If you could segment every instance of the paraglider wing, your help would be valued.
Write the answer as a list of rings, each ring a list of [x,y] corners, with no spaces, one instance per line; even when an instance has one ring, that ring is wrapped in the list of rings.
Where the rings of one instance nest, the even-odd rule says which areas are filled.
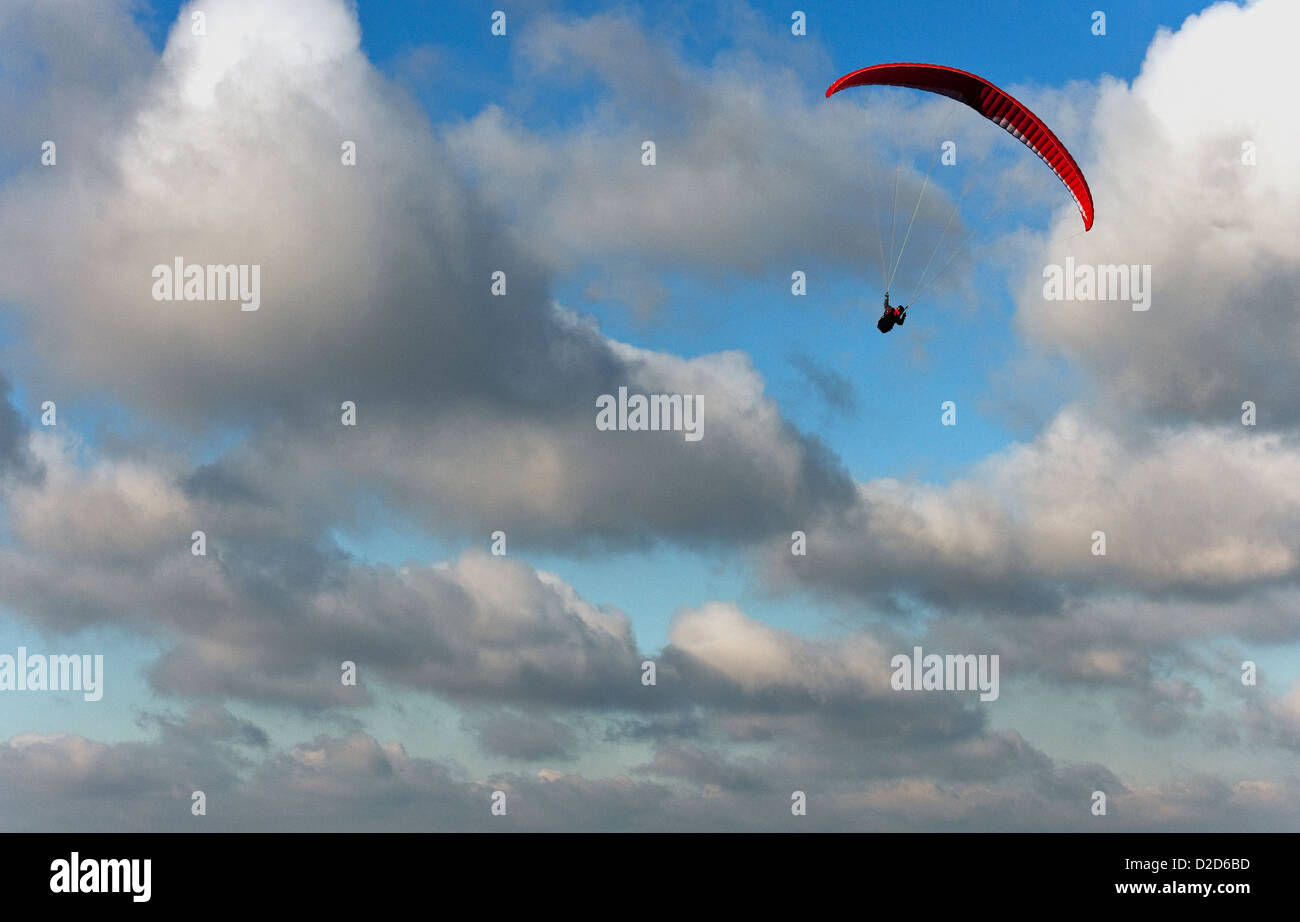
[[[826,91],[826,97],[848,87],[870,85],[900,86],[946,95],[966,105],[1000,126],[1025,144],[1050,167],[1071,193],[1081,213],[1085,231],[1092,227],[1094,216],[1092,195],[1085,179],[1075,160],[1053,132],[1025,106],[990,82],[973,74],[946,66],[916,63],[894,63],[870,66],[850,73],[835,81]]]

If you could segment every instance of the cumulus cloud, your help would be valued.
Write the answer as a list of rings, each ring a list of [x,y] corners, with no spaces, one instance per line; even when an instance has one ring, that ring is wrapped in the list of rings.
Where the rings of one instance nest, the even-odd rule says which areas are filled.
[[[75,468],[61,461],[54,436],[42,436],[51,494],[32,484],[15,493],[16,534],[40,552],[29,559],[6,558],[4,603],[41,623],[67,627],[66,611],[88,612],[60,597],[44,604],[15,590],[60,582],[22,579],[42,553],[80,595],[101,600],[100,618],[127,617],[175,643],[150,671],[156,688],[173,696],[231,698],[318,708],[368,701],[339,690],[337,662],[357,660],[363,676],[472,705],[470,726],[485,753],[539,766],[539,772],[478,779],[360,732],[274,749],[260,728],[209,703],[176,718],[157,717],[158,744],[108,744],[51,734],[13,739],[0,755],[6,790],[42,802],[42,828],[97,829],[119,821],[117,809],[138,810],[140,828],[184,828],[188,791],[200,788],[222,794],[221,828],[346,828],[364,813],[366,828],[479,829],[491,790],[507,790],[520,829],[773,829],[795,783],[815,798],[818,829],[1073,829],[1086,822],[1088,794],[1099,787],[1127,798],[1129,789],[1105,767],[1060,765],[1012,731],[993,731],[979,706],[956,695],[905,695],[889,688],[889,658],[912,642],[884,627],[817,640],[762,624],[731,603],[710,603],[677,612],[659,662],[659,685],[641,686],[639,652],[625,615],[587,602],[557,576],[475,551],[443,564],[384,568],[305,548],[255,515],[240,492],[162,474],[136,462]],[[1010,670],[1048,669],[1036,657],[1076,651],[1056,679],[1107,680],[1116,688],[1155,692],[1164,709],[1137,715],[1154,732],[1169,732],[1198,701],[1187,682],[1161,680],[1142,660],[1115,655],[1185,637],[1173,619],[1128,619],[1118,610],[1110,618],[1039,619],[1057,632],[1018,629],[1008,621],[979,642],[1003,652]],[[1237,811],[1230,828],[1277,828],[1277,811],[1244,807],[1232,783],[1216,780],[1197,789],[1203,796],[1155,788],[1134,801],[1123,828],[1165,828],[1169,798],[1181,805],[1177,823],[1192,827],[1198,803],[1217,816]],[[214,561],[190,558],[183,523],[202,510],[230,529],[243,523],[259,553],[230,552],[214,541]],[[637,739],[650,745],[650,758],[625,777],[596,777],[555,767]],[[95,524],[101,509],[111,509],[139,558],[113,556],[113,531]],[[609,735],[575,734],[567,714],[608,715]],[[138,579],[130,575],[154,554],[188,574],[172,587],[165,566]],[[54,805],[64,786],[81,786],[77,812]],[[119,792],[119,809],[97,808],[105,784]],[[955,618],[939,632],[955,642],[971,620]],[[1207,632],[1222,628],[1222,617],[1207,610],[1199,621]],[[201,589],[211,594],[204,607],[188,607]],[[66,549],[64,528],[83,537]],[[190,597],[168,595],[183,585]]]
[[[578,736],[570,725],[543,715],[526,714],[503,710],[482,715],[472,722],[479,746],[484,752],[520,761],[572,761],[577,756]]]
[[[856,388],[852,380],[830,368],[824,367],[805,354],[796,353],[789,356],[789,361],[800,373],[814,393],[832,410],[849,414],[855,413],[858,408],[858,398]]]
[[[1300,462],[1300,453],[1292,436],[1235,427],[1116,429],[1081,406],[1068,407],[1032,442],[1016,444],[982,461],[968,475],[941,486],[883,478],[860,484],[858,506],[809,527],[809,555],[792,557],[786,545],[773,544],[764,557],[770,577],[779,585],[806,585],[885,604],[906,597],[944,606],[1053,611],[1076,595],[1128,590],[1149,596],[1237,597],[1272,586],[1294,585],[1300,573],[1300,496],[1292,473]],[[1105,534],[1105,555],[1093,554],[1100,546],[1094,532]]]
[[[988,188],[998,188],[997,173],[1023,165],[1007,166],[996,153],[1002,140],[980,117],[946,100],[887,90],[856,98],[824,99],[823,90],[839,72],[821,53],[771,46],[770,26],[745,7],[736,7],[731,28],[737,42],[705,65],[687,61],[671,24],[645,25],[630,11],[606,12],[583,18],[541,17],[520,39],[527,81],[586,81],[598,99],[562,131],[534,129],[521,114],[494,105],[446,133],[450,149],[461,168],[481,179],[485,196],[515,219],[516,239],[550,265],[596,268],[595,292],[632,303],[642,313],[660,267],[714,281],[734,275],[765,277],[788,274],[790,266],[815,266],[877,281],[877,253],[891,234],[889,221],[895,182],[900,209],[918,205],[912,236],[897,278],[918,278],[948,219],[957,192],[924,179],[937,139],[955,139],[963,152],[962,165],[951,172],[970,177],[966,164],[977,164]],[[1027,97],[1049,117],[1056,102],[1030,87]],[[656,144],[656,165],[650,169],[641,163],[641,144],[648,139]],[[947,239],[960,240],[967,230],[956,214]],[[1027,185],[1033,194],[1054,180],[1030,174]]]
[[[579,709],[618,721],[641,714],[621,736],[672,741],[694,719],[705,734],[731,741],[787,738],[799,722],[831,737],[919,740],[927,746],[979,735],[984,718],[958,698],[897,696],[888,686],[888,659],[902,642],[858,632],[834,641],[813,641],[763,625],[731,603],[712,603],[676,614],[667,646],[657,657],[639,649],[626,614],[585,600],[559,576],[473,549],[448,562],[392,567],[353,560],[310,531],[296,532],[291,518],[247,501],[240,491],[209,485],[197,491],[182,465],[170,470],[131,459],[78,467],[67,461],[61,436],[45,434],[34,441],[47,460],[48,477],[13,491],[10,512],[16,544],[0,552],[0,604],[43,629],[63,632],[109,622],[161,640],[165,651],[147,670],[153,688],[170,696],[211,700],[237,699],[316,710],[369,704],[376,684],[438,695],[468,706],[503,708],[478,712],[474,726],[484,751],[517,759],[572,758],[581,749],[563,714]],[[190,533],[196,521],[208,526],[208,557],[190,554]],[[357,663],[360,687],[342,686],[338,674],[343,660]],[[641,662],[658,660],[659,685],[641,685]],[[232,730],[204,715],[211,732]]]
[[[17,476],[28,477],[39,474],[39,469],[28,445],[28,430],[19,411],[12,403],[11,394],[12,387],[8,379],[0,374],[0,479],[9,476]]]
[[[1152,788],[1128,788],[1096,766],[1038,765],[1039,774],[1002,780],[917,778],[821,787],[819,779],[805,779],[810,808],[807,817],[791,819],[786,768],[755,761],[718,765],[710,752],[688,748],[666,749],[635,776],[592,777],[555,770],[474,778],[439,761],[410,755],[402,745],[354,732],[343,736],[325,735],[265,754],[249,766],[229,746],[208,744],[186,750],[156,742],[105,744],[70,735],[16,737],[0,744],[0,809],[9,816],[39,818],[30,828],[45,831],[202,830],[297,831],[418,831],[557,830],[664,831],[777,829],[796,821],[798,829],[832,831],[1032,830],[1095,829],[1098,821],[1087,809],[1094,784],[1112,791],[1107,827],[1116,831],[1194,829],[1208,819],[1217,830],[1281,831],[1295,825],[1296,788],[1291,784],[1251,779],[1230,784],[1208,775]],[[193,789],[208,793],[209,815],[196,818],[188,810]],[[509,811],[504,818],[489,815],[492,792],[505,792]]]
[[[1082,237],[1073,223],[1063,220],[1027,263],[1015,322],[1031,343],[1060,353],[1089,374],[1102,396],[1116,405],[1173,419],[1227,422],[1238,418],[1243,400],[1256,402],[1262,426],[1292,426],[1298,421],[1296,344],[1300,341],[1300,180],[1290,153],[1300,146],[1300,123],[1286,116],[1300,67],[1288,41],[1300,27],[1300,8],[1287,0],[1260,0],[1246,5],[1217,3],[1172,31],[1162,29],[1150,46],[1140,74],[1131,84],[1104,81],[1091,124],[1093,154],[1085,166],[1097,203],[1097,225]],[[1039,270],[1046,264],[1062,265],[1068,255],[1080,264],[1152,266],[1151,310],[1134,313],[1127,302],[1044,301]],[[1234,61],[1232,68],[1210,67],[1206,61]],[[1247,144],[1254,151],[1255,163],[1245,163]]]
[[[780,413],[746,356],[725,353],[686,360],[613,342],[588,322],[552,304],[550,267],[520,246],[482,188],[462,180],[448,144],[435,135],[419,108],[373,69],[360,50],[358,22],[343,3],[315,0],[291,17],[256,2],[227,0],[206,6],[208,33],[194,37],[183,14],[148,78],[119,88],[131,108],[68,172],[26,170],[7,183],[0,204],[0,293],[25,321],[31,362],[56,393],[100,395],[196,433],[224,425],[248,434],[214,476],[240,479],[258,493],[346,515],[358,494],[378,495],[432,530],[508,528],[544,540],[750,539],[796,513],[844,501],[852,493],[846,475],[823,445],[797,431]],[[643,393],[704,394],[707,430],[704,441],[685,445],[678,433],[597,432],[595,399],[624,386]],[[187,263],[260,266],[261,308],[247,313],[232,301],[156,301],[152,270],[180,258]],[[40,7],[32,6],[33,41],[54,42]],[[358,407],[357,429],[339,425],[343,400]],[[357,166],[342,165],[341,144],[357,144]],[[506,273],[506,296],[491,294],[493,272]]]
[[[365,703],[367,675],[453,695],[615,703],[637,686],[639,660],[629,622],[620,611],[588,603],[558,578],[513,560],[471,550],[450,562],[396,568],[353,561],[304,523],[238,496],[219,502],[181,476],[185,469],[127,459],[76,466],[66,437],[44,434],[32,441],[48,472],[45,480],[11,487],[7,512],[14,542],[0,549],[0,604],[45,629],[67,631],[107,622],[150,633],[172,644],[150,674],[158,689],[177,695],[228,695],[316,707]],[[340,662],[357,662],[362,684],[351,692],[339,683]],[[196,528],[206,531],[207,556],[192,555],[191,535]]]
[[[662,537],[687,542],[749,543],[783,528],[791,518],[852,501],[852,485],[838,460],[821,442],[798,432],[764,393],[764,383],[745,354],[729,352],[687,360],[609,342],[610,355],[621,364],[621,376],[591,389],[567,394],[563,413],[519,416],[477,404],[423,423],[360,402],[358,428],[341,427],[333,417],[296,440],[257,440],[230,453],[215,465],[224,475],[300,506],[323,501],[339,519],[348,516],[349,483],[366,483],[420,527],[451,533],[502,531],[535,543],[569,546],[649,542]],[[702,395],[702,438],[688,442],[679,431],[598,431],[595,426],[597,396],[617,396],[622,386],[630,393]]]
[[[83,178],[93,172],[86,157],[130,115],[132,97],[145,81],[153,54],[146,36],[133,24],[130,14],[133,4],[119,0],[71,0],[60,4],[7,3],[0,10],[0,59],[5,60],[5,74],[0,80],[0,112],[4,113],[5,132],[0,139],[0,158],[6,171],[33,169],[33,155],[45,141],[55,141],[61,168]],[[5,189],[3,195],[13,195],[12,189]]]

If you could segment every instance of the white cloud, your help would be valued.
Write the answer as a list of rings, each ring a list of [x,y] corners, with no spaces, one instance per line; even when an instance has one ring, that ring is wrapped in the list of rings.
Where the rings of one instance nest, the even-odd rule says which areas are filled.
[[[1295,151],[1300,148],[1300,121],[1290,116],[1300,65],[1291,43],[1300,26],[1300,6],[1288,0],[1259,0],[1244,7],[1222,2],[1187,20],[1176,32],[1162,31],[1149,48],[1142,70],[1131,85],[1105,80],[1092,121],[1092,159],[1083,164],[1097,203],[1097,222],[1091,233],[1080,235],[1075,221],[1061,221],[1026,266],[1016,323],[1033,343],[1062,352],[1089,372],[1104,396],[1125,409],[1224,422],[1237,418],[1242,401],[1256,401],[1262,426],[1300,422],[1295,394],[1300,383],[1300,365],[1295,361],[1300,335],[1300,175],[1295,168]],[[1045,264],[1062,264],[1068,255],[1081,264],[1151,264],[1153,296],[1149,312],[1132,312],[1128,303],[1044,301],[1040,271]],[[1257,148],[1257,166],[1242,164],[1245,143]],[[1207,569],[1226,565],[1224,560],[1205,560]]]
[[[1083,592],[1248,591],[1276,582],[1294,582],[1300,574],[1300,489],[1293,472],[1300,468],[1300,449],[1290,437],[1238,427],[1159,429],[1129,434],[1111,428],[1081,407],[1066,408],[1033,442],[1017,444],[982,461],[969,475],[940,486],[881,478],[860,485],[860,509],[843,519],[831,518],[811,529],[809,557],[791,557],[787,548],[774,544],[765,557],[778,581],[808,581],[880,598],[902,589],[954,604],[1022,600],[1035,605],[1067,584]],[[1092,553],[1097,531],[1105,533],[1105,557]]]

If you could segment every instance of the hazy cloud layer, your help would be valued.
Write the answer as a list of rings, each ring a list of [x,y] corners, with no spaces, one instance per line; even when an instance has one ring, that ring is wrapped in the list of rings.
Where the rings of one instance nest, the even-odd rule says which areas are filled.
[[[1055,182],[1050,173],[1023,169],[1020,158],[1001,158],[1015,143],[997,136],[979,116],[945,100],[889,89],[824,99],[823,89],[839,74],[823,55],[774,39],[770,22],[739,6],[729,27],[739,49],[722,50],[706,65],[691,63],[682,53],[672,25],[641,23],[631,11],[607,12],[583,18],[542,18],[521,35],[520,80],[568,81],[591,87],[595,98],[564,130],[533,130],[521,116],[494,105],[446,134],[458,166],[481,179],[485,196],[513,218],[518,242],[553,266],[596,266],[593,296],[627,302],[641,315],[658,309],[652,292],[660,269],[717,281],[732,276],[786,279],[792,269],[816,267],[879,282],[878,252],[891,233],[890,215],[901,208],[897,247],[914,203],[917,215],[897,278],[917,279],[951,213],[955,188],[974,187],[971,201],[986,199],[1003,184],[1002,170],[1014,169],[1021,194],[1035,196]],[[927,183],[924,175],[941,140],[955,140],[963,153],[957,181]],[[1025,96],[1044,117],[1052,117],[1059,99],[1029,87]],[[656,144],[656,164],[648,168],[640,160],[644,141]],[[959,214],[948,229],[950,241],[962,239],[967,229]],[[968,264],[958,258],[953,276]]]
[[[1037,830],[1183,830],[1210,827],[1226,831],[1282,831],[1295,826],[1295,784],[1251,780],[1230,784],[1206,775],[1173,785],[1129,790],[1096,766],[1054,766],[1040,757],[1013,780],[920,778],[869,783],[807,784],[808,816],[791,816],[789,776],[764,777],[775,766],[710,764],[711,753],[690,750],[662,751],[653,764],[630,776],[591,778],[552,769],[473,780],[437,761],[410,756],[401,744],[358,734],[321,736],[248,762],[243,748],[229,743],[186,746],[180,733],[159,742],[105,745],[74,736],[20,736],[0,744],[0,814],[19,818],[9,829],[54,831],[525,830]],[[1008,738],[985,753],[965,752],[967,758],[1015,762],[1027,756],[1023,742]],[[1109,785],[1113,795],[1106,818],[1090,816],[1087,799],[1093,784]],[[207,794],[207,816],[190,815],[190,794],[197,789]],[[507,816],[493,818],[488,811],[494,790],[506,793]],[[684,769],[694,783],[683,789],[678,780]]]
[[[46,628],[66,631],[101,622],[124,624],[174,641],[175,646],[151,671],[158,689],[179,695],[227,695],[317,706],[365,702],[365,676],[372,671],[414,687],[475,696],[518,695],[594,702],[618,699],[619,675],[634,680],[638,661],[626,616],[588,604],[556,577],[536,573],[522,563],[476,551],[449,563],[396,568],[353,561],[317,535],[296,532],[274,510],[246,502],[219,503],[187,494],[179,476],[131,461],[105,462],[84,470],[70,464],[54,435],[39,439],[49,471],[43,483],[12,488],[8,511],[16,545],[0,549],[0,604]],[[358,663],[362,687],[350,691],[339,684],[339,664],[346,659]],[[200,525],[206,534],[208,556],[193,556],[191,534]]]

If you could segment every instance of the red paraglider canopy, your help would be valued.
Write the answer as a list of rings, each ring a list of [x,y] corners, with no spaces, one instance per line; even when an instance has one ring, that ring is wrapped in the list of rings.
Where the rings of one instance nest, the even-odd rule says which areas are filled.
[[[1091,228],[1094,218],[1093,200],[1089,187],[1074,158],[1046,124],[1021,103],[988,81],[973,74],[946,66],[917,63],[892,63],[866,67],[839,78],[826,91],[827,98],[846,87],[869,85],[901,86],[946,95],[966,105],[1000,126],[1025,144],[1048,165],[1068,188],[1080,210],[1086,231]]]

